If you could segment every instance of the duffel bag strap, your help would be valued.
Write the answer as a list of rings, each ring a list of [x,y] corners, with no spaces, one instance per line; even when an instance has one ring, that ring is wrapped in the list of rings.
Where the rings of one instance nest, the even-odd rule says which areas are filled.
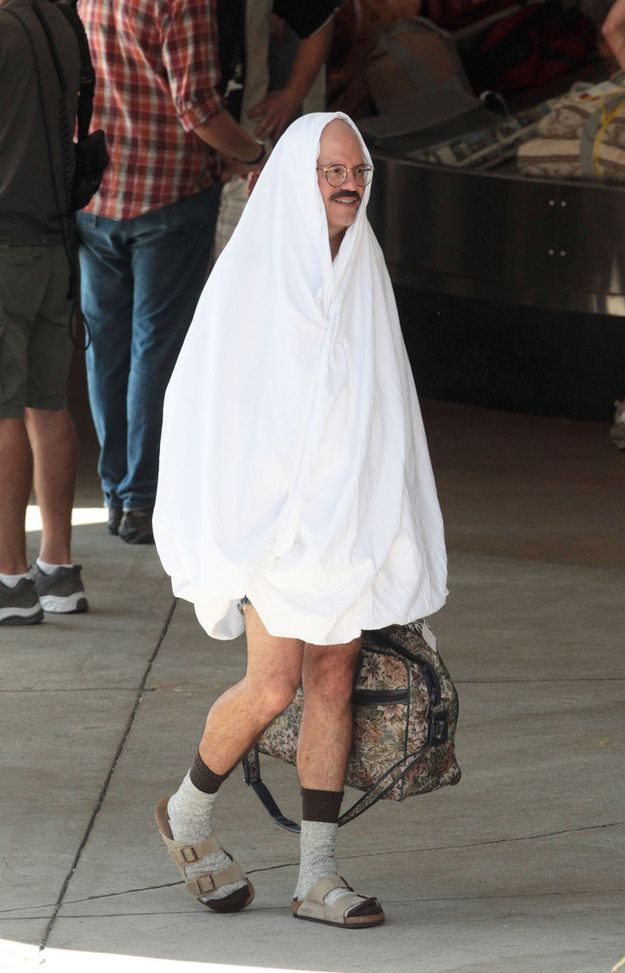
[[[378,777],[374,784],[341,815],[338,822],[339,826],[349,823],[386,795],[389,790],[401,779],[422,756],[426,748],[424,747],[418,751],[402,758]],[[262,780],[260,768],[260,756],[258,748],[254,748],[242,759],[242,764],[245,781],[254,791],[274,821],[284,829],[296,833],[300,833],[300,826],[282,813],[267,785]]]
[[[282,813],[269,789],[262,780],[260,769],[260,757],[259,750],[255,746],[242,760],[242,764],[245,782],[252,788],[274,821],[286,830],[296,833],[300,833],[300,826]]]

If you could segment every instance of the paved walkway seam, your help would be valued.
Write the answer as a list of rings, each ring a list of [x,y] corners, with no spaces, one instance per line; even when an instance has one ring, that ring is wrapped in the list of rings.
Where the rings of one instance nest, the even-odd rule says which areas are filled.
[[[88,841],[112,779],[115,770],[135,721],[139,707],[145,692],[145,688],[152,668],[168,631],[174,615],[176,606],[176,600],[174,597],[153,651],[149,658],[136,694],[134,705],[128,719],[94,809],[69,871],[63,883],[51,917],[46,928],[39,948],[41,953],[46,947],[72,877],[79,863],[83,851]]]

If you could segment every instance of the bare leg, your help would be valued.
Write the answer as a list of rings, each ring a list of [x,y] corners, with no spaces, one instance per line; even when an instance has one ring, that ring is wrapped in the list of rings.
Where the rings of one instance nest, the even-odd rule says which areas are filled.
[[[20,574],[27,571],[25,529],[25,516],[32,484],[32,455],[24,424],[21,419],[0,418],[0,574]]]
[[[360,646],[360,638],[346,644],[324,647],[306,644],[304,652],[303,677],[305,703],[298,749],[298,774],[302,785],[303,809],[300,842],[300,868],[294,896],[295,914],[300,918],[364,928],[384,922],[384,911],[375,897],[362,896],[354,893],[339,875],[335,855],[339,813],[352,739],[352,712],[351,699],[354,668]]]
[[[199,748],[200,755],[207,766],[217,774],[225,774],[231,770],[269,724],[291,701],[300,682],[304,647],[303,642],[297,639],[279,638],[269,635],[253,606],[248,605],[245,612],[248,654],[246,674],[242,680],[219,697],[209,712]]]
[[[297,767],[301,786],[307,789],[338,791],[343,790],[352,737],[352,713],[351,700],[353,673],[360,646],[360,638],[346,644],[330,646],[306,645],[304,650],[303,677],[305,704],[299,739]]]
[[[295,639],[276,638],[269,635],[254,608],[249,605],[246,610],[246,623],[248,654],[246,674],[240,682],[223,693],[210,709],[199,749],[200,757],[166,805],[172,833],[176,841],[195,843],[204,840],[213,834],[212,818],[215,801],[222,779],[250,748],[271,720],[290,703],[300,682],[304,643]],[[198,896],[203,903],[218,911],[237,911],[249,903],[253,894],[249,881],[244,875],[229,881],[226,877],[232,861],[219,846],[183,868],[185,879],[203,882]],[[196,885],[192,894],[199,893]]]
[[[51,564],[71,564],[71,516],[74,499],[77,461],[77,440],[73,422],[67,410],[26,409],[26,425],[34,459],[34,488],[42,519],[42,535],[40,557]]]

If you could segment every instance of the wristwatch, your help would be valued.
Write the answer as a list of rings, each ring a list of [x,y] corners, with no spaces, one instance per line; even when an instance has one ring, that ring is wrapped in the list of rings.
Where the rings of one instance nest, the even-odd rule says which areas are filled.
[[[252,160],[240,160],[245,162],[245,164],[252,166],[258,165],[265,158],[266,152],[265,144],[260,140],[255,140],[259,146],[259,155]]]

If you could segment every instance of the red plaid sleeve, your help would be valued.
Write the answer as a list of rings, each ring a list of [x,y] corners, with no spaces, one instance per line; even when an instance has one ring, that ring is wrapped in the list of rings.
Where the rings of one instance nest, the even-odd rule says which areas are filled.
[[[220,76],[218,53],[218,38],[216,28],[216,0],[170,0],[161,22],[162,58],[176,111],[185,130],[189,132],[226,107],[219,90]]]

